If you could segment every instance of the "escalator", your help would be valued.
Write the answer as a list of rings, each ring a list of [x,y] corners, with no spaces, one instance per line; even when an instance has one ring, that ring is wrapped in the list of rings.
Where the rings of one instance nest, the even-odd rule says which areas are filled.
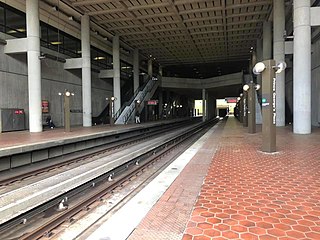
[[[109,113],[109,103],[107,103],[107,104],[103,111],[97,116],[96,117],[92,117],[92,125],[107,124],[111,123],[110,122]]]

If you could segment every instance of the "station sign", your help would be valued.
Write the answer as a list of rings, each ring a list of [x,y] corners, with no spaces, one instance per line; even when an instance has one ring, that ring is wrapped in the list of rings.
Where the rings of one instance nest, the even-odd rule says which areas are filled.
[[[147,105],[158,105],[158,100],[148,100],[147,103]]]
[[[225,98],[225,101],[228,103],[237,103],[237,98],[232,98],[228,97],[230,98]]]

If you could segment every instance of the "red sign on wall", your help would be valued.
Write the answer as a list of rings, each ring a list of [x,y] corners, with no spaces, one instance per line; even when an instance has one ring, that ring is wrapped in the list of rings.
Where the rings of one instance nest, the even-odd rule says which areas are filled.
[[[158,104],[158,100],[148,100],[147,103],[147,105],[157,105]]]
[[[49,104],[48,100],[42,100],[42,113],[49,113]]]

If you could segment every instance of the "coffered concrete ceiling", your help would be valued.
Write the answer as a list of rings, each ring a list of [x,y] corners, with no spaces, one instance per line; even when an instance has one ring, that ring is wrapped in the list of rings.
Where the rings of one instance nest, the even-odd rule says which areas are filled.
[[[83,14],[88,14],[92,20],[113,34],[119,34],[121,39],[133,47],[139,49],[146,55],[150,55],[163,65],[192,64],[197,64],[246,60],[250,55],[250,47],[255,45],[257,39],[261,37],[263,21],[268,19],[272,10],[272,0],[62,0]]]

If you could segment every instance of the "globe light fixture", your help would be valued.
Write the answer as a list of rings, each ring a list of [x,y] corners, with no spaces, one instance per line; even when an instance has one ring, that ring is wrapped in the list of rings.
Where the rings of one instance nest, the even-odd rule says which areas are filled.
[[[248,84],[245,84],[243,87],[244,92],[245,91],[248,91],[250,87]]]
[[[258,75],[262,73],[265,69],[266,67],[264,63],[263,62],[259,62],[254,66],[253,71],[253,73],[256,75]]]

